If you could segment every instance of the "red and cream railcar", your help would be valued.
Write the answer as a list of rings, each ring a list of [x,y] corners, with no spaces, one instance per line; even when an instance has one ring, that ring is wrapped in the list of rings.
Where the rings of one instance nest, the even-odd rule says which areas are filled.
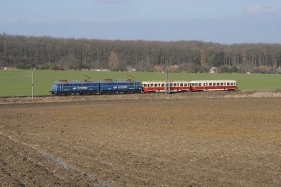
[[[217,91],[221,90],[228,91],[234,91],[238,89],[237,85],[235,80],[193,80],[195,81],[190,81],[191,87],[190,85],[190,90],[194,92],[199,91]]]
[[[145,93],[162,92],[167,92],[171,93],[178,92],[185,92],[190,90],[190,83],[189,81],[177,80],[179,81],[174,80],[176,81],[169,81],[168,83],[165,81],[146,81],[142,82],[142,91]]]

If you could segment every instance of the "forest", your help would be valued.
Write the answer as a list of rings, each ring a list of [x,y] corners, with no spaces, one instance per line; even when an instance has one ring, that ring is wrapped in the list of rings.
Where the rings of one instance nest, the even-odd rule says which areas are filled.
[[[156,71],[163,71],[167,66],[170,72],[186,72],[188,73],[209,72],[211,67],[217,67],[217,72],[226,73],[281,73],[281,44],[259,43],[223,44],[210,42],[196,41],[155,41],[133,40],[105,40],[81,38],[57,38],[46,36],[34,36],[12,35],[2,33],[0,36],[0,67],[15,67],[19,69],[32,69],[30,68],[59,70],[66,69],[107,69],[113,71],[126,71],[133,68],[137,71],[145,71],[149,72]]]

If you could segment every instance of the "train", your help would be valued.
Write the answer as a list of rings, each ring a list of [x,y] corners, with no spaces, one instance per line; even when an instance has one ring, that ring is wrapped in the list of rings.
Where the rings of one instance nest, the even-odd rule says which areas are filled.
[[[188,92],[211,91],[233,91],[238,90],[237,82],[234,80],[196,80],[186,81],[182,80],[164,81],[147,81],[123,80],[117,80],[107,79],[103,81],[74,80],[61,80],[53,82],[52,87],[50,91],[52,95],[71,95],[78,94],[83,95],[106,94],[130,94],[153,93],[167,93]]]
[[[61,81],[57,81],[53,82],[52,86],[51,91],[50,91],[52,95],[68,95],[77,94],[84,95],[103,94],[118,94],[122,93],[127,94],[132,94],[141,93],[142,89],[140,81],[117,80],[95,81],[89,81],[69,80],[59,80]]]

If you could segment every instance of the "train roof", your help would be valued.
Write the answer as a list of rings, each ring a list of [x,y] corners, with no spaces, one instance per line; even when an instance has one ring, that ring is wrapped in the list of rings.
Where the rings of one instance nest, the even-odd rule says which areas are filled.
[[[140,81],[134,80],[114,80],[110,81],[99,81],[102,83],[140,83]]]
[[[165,83],[168,81],[162,80],[150,80],[148,81],[142,81],[142,83],[157,83],[155,82],[160,83]],[[171,80],[167,82],[170,82],[168,83],[177,82],[189,82],[191,81],[183,80]]]
[[[236,80],[191,80],[193,81],[189,81],[192,82],[236,82]]]
[[[56,83],[61,83],[59,84],[64,83],[84,83],[89,82],[93,82],[95,81],[91,81],[77,80],[60,80],[53,82]]]
[[[134,83],[138,83],[141,81],[127,80],[118,80],[102,81],[93,81],[77,80],[60,80],[58,81],[53,82],[57,84],[62,84],[66,83],[64,84],[78,83],[82,84],[83,83],[130,83],[130,82]]]
[[[56,83],[60,84],[65,83],[83,83],[96,82],[100,82],[98,81],[91,81],[77,80],[60,80],[58,81],[53,82]]]

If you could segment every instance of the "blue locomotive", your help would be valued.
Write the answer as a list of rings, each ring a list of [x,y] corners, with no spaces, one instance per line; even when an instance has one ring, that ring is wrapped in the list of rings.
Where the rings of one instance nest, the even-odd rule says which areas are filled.
[[[115,94],[122,93],[126,94],[141,93],[142,88],[141,86],[141,82],[139,81],[125,80],[119,80],[97,81],[87,81],[65,80],[61,80],[59,81],[55,81],[52,85],[51,94],[56,95],[67,95],[78,94],[82,95],[103,94]]]

